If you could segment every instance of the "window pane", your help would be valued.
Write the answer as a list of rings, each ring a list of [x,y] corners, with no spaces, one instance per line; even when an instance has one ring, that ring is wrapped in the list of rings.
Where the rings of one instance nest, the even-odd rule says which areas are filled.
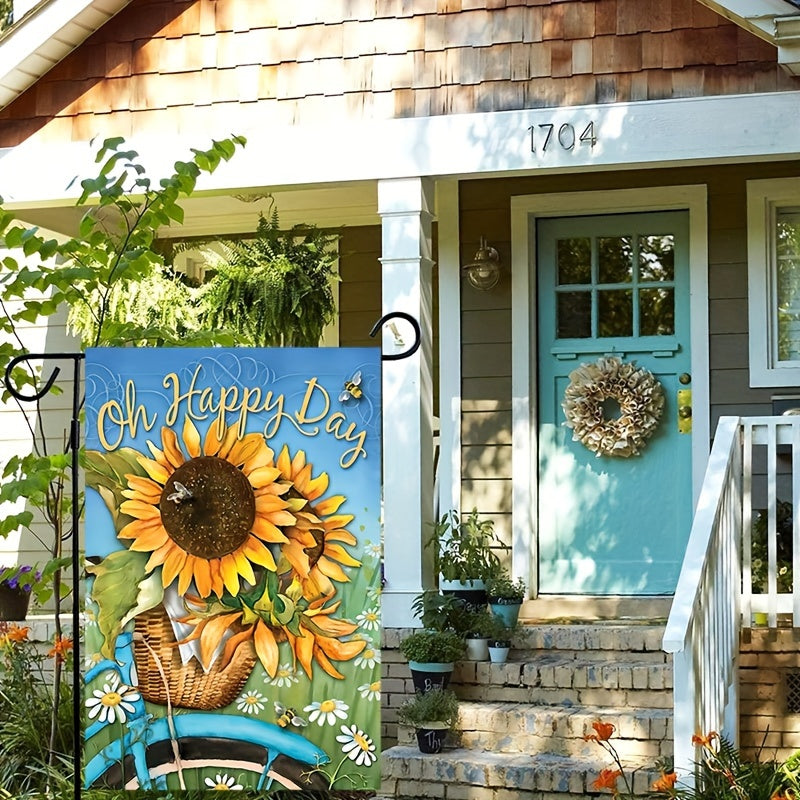
[[[675,331],[674,298],[674,289],[641,289],[639,296],[640,320],[640,335],[673,335]]]
[[[779,211],[777,215],[777,311],[778,333],[778,361],[791,361],[800,360],[800,212]]]
[[[639,237],[639,276],[641,281],[674,281],[674,237],[670,235],[659,236],[655,235]]]
[[[598,336],[603,337],[610,337],[631,336],[633,332],[632,327],[632,292],[627,290],[598,291]]]
[[[632,281],[632,246],[630,237],[600,237],[598,241],[598,274],[600,283],[628,283]]]
[[[591,292],[561,292],[557,294],[557,338],[591,338]]]
[[[573,284],[591,284],[591,238],[581,238],[561,239],[557,241],[558,285]]]

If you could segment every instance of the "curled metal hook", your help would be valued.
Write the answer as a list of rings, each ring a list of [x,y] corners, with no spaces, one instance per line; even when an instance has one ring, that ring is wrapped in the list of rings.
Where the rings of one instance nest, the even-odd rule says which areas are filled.
[[[400,360],[408,357],[414,354],[419,348],[421,344],[421,329],[418,321],[411,315],[405,312],[399,311],[394,311],[383,315],[374,325],[369,334],[373,338],[383,325],[392,319],[398,318],[406,321],[412,326],[415,336],[415,341],[408,349],[402,352],[393,354],[382,354],[381,360],[385,361],[394,360]]]
[[[83,358],[83,353],[68,353],[42,354],[29,353],[14,357],[7,365],[4,376],[4,383],[9,392],[15,399],[25,402],[33,402],[42,398],[50,391],[60,372],[60,368],[56,366],[41,388],[32,395],[22,394],[12,383],[12,370],[19,364],[26,361],[41,360],[57,360],[62,359],[74,361]]]

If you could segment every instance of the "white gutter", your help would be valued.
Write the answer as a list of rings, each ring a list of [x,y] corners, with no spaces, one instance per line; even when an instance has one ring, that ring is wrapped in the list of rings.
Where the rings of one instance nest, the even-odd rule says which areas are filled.
[[[36,5],[9,28],[0,35],[0,109],[8,105],[129,3],[131,0],[45,0]]]
[[[697,0],[702,4],[762,39],[777,47],[778,51],[778,63],[790,74],[796,76],[800,75],[800,13],[796,11],[798,5],[788,0]]]

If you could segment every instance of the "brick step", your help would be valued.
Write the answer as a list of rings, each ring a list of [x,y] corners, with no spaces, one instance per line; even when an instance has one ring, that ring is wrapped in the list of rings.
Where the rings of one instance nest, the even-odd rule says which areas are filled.
[[[609,798],[609,792],[591,790],[591,785],[602,769],[612,767],[611,761],[600,756],[590,760],[543,754],[536,755],[480,752],[459,748],[447,749],[436,755],[422,755],[416,747],[398,746],[387,749],[382,756],[382,784],[380,794],[400,800],[404,798],[440,798],[456,800],[494,800],[501,795],[504,800],[532,800],[545,796],[549,800],[575,800],[579,798]],[[634,768],[632,789],[637,796],[645,796],[659,773],[649,764],[631,764],[627,772],[629,777]]]
[[[599,744],[583,740],[585,735],[593,733],[592,723],[599,720],[615,725],[612,743],[623,760],[646,760],[652,763],[657,759],[672,756],[672,711],[657,709],[628,710],[615,708],[566,708],[533,706],[529,704],[462,702],[460,706],[459,725],[460,730],[459,743],[464,748],[510,753],[548,754],[590,759],[599,753]],[[416,741],[412,727],[399,726],[398,744],[413,745]]]
[[[561,654],[542,655],[534,661],[510,661],[505,664],[463,661],[456,664],[450,683],[462,699],[534,703],[542,705],[599,705],[632,708],[671,708],[673,679],[672,663],[651,663],[643,664],[636,660],[597,662],[591,659],[591,654],[583,653],[581,658],[574,658]]]
[[[588,623],[556,624],[525,624],[513,642],[516,653],[525,653],[524,658],[529,660],[530,654],[551,654],[555,651],[566,651],[576,656],[591,651],[594,658],[616,658],[619,653],[625,653],[627,659],[633,655],[647,659],[650,654],[663,661],[662,641],[664,624],[649,624],[601,623]]]

